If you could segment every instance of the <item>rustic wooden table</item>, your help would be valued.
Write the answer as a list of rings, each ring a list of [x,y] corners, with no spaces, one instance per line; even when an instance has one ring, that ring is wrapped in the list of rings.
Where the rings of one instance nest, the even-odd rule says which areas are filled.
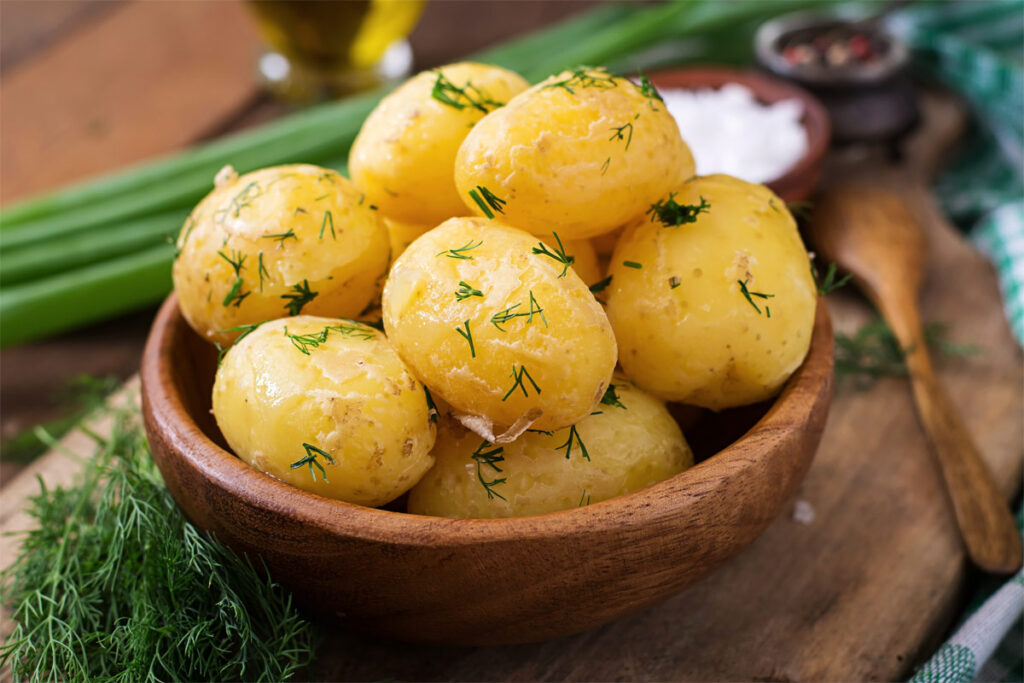
[[[670,600],[602,628],[549,643],[498,648],[443,648],[401,644],[333,630],[310,677],[326,680],[724,680],[870,680],[903,678],[933,649],[963,601],[972,579],[935,466],[917,424],[906,381],[887,378],[863,392],[840,387],[815,461],[798,495],[816,512],[812,521],[784,514],[750,548],[706,580]],[[0,161],[5,200],[261,121],[285,111],[261,97],[252,72],[258,43],[242,7],[232,2],[87,4],[6,0],[0,3],[0,100],[4,125]],[[1002,315],[993,270],[942,218],[912,163],[894,167],[877,158],[850,159],[849,155],[830,159],[829,181],[856,177],[897,189],[929,232],[930,276],[921,300],[925,319],[948,322],[951,341],[983,347],[976,358],[940,360],[939,369],[1007,497],[1020,489],[1024,424],[1024,365]],[[127,376],[134,373],[151,312],[147,311],[47,342],[2,351],[0,391],[5,434],[53,413],[48,398],[65,377],[82,372]],[[487,3],[433,2],[412,39],[422,66],[450,61],[489,42],[582,9],[579,3]],[[24,524],[24,497],[36,489],[35,472],[53,483],[69,477],[72,470],[62,453],[50,452],[0,489],[0,534]],[[924,128],[907,159],[919,161],[955,137],[956,107],[946,98],[928,98]],[[836,328],[850,332],[871,317],[870,308],[849,290],[829,297]],[[89,440],[72,436],[66,447],[87,454]],[[11,554],[11,542],[0,535],[0,556]]]

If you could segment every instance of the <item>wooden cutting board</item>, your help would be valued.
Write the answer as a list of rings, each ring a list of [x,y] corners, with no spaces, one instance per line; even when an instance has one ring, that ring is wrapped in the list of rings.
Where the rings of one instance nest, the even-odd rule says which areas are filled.
[[[905,678],[933,649],[961,605],[969,575],[956,529],[935,465],[917,423],[907,382],[885,378],[866,390],[839,386],[818,455],[797,497],[813,509],[813,520],[797,521],[787,512],[741,555],[700,584],[663,603],[599,629],[549,643],[496,648],[452,648],[412,645],[372,639],[349,633],[331,632],[309,677],[326,680],[612,680],[872,680]],[[934,163],[933,153],[955,134],[955,109],[948,100],[931,98],[925,103],[926,127],[914,141],[909,161],[898,167],[866,159],[831,164],[829,181],[858,177],[899,189],[928,231],[932,247],[931,275],[922,300],[925,319],[947,323],[950,341],[981,347],[976,357],[939,360],[939,371],[1008,498],[1018,490],[1024,458],[1024,373],[1021,353],[1005,324],[993,269],[947,224],[916,178]],[[25,525],[24,498],[38,489],[32,478],[38,472],[49,482],[66,481],[73,469],[67,455],[52,451],[4,487],[0,505],[0,531]],[[867,304],[850,290],[829,297],[837,330],[851,332],[873,316]],[[91,440],[71,434],[65,447],[80,454],[91,453]],[[6,538],[0,546],[0,564],[8,564],[13,548]]]

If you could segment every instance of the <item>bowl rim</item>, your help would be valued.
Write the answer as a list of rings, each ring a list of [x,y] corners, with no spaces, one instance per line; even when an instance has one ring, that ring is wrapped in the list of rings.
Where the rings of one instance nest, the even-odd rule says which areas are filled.
[[[729,83],[737,83],[750,89],[758,100],[766,103],[765,89],[783,94],[769,102],[795,99],[801,102],[803,109],[801,122],[808,136],[808,147],[804,154],[783,174],[764,183],[771,188],[786,188],[808,174],[812,174],[823,159],[831,143],[832,129],[830,117],[823,103],[813,94],[801,86],[755,69],[745,69],[713,64],[672,68],[656,71],[647,76],[659,90],[669,88],[688,89],[707,88],[718,89]]]
[[[750,465],[750,444],[763,441],[764,448],[756,452],[770,454],[770,445],[785,433],[807,425],[813,412],[830,401],[833,364],[833,341],[831,321],[825,299],[818,297],[808,354],[762,418],[732,444],[685,471],[637,491],[583,507],[524,517],[484,519],[460,519],[433,517],[367,507],[327,498],[294,487],[257,470],[217,444],[196,425],[173,386],[168,365],[171,343],[179,326],[188,326],[179,310],[176,294],[169,295],[158,312],[145,347],[141,367],[142,399],[147,429],[157,430],[163,439],[178,446],[173,451],[210,482],[248,504],[342,536],[408,546],[498,543],[524,538],[561,538],[585,532],[604,533],[657,522],[671,516],[676,507],[651,505],[655,498],[678,500],[681,507],[687,500],[713,491],[724,470]],[[806,395],[808,400],[793,400]]]

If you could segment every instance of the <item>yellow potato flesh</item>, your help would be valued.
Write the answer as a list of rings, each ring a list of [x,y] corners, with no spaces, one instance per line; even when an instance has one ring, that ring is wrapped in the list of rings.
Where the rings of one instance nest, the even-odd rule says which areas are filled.
[[[357,188],[337,172],[308,164],[267,168],[237,177],[229,173],[193,211],[182,230],[177,243],[180,252],[173,265],[174,284],[183,315],[196,332],[211,342],[230,343],[239,333],[224,330],[299,313],[345,317],[357,316],[379,293],[389,260],[388,234],[380,218]]]
[[[487,215],[468,193],[486,190],[501,201],[502,221],[541,236],[556,231],[563,240],[587,238],[610,231],[644,213],[651,203],[693,174],[694,162],[674,120],[661,101],[645,93],[631,82],[594,69],[556,75],[513,98],[506,106],[491,113],[473,128],[460,148],[455,165],[455,181],[464,202],[476,215]]]
[[[397,259],[413,241],[432,227],[431,225],[422,225],[403,222],[385,218],[384,223],[388,231],[391,249],[391,256],[392,260]]]
[[[389,338],[404,360],[433,393],[462,413],[477,416],[493,425],[507,427],[523,418],[539,429],[555,429],[574,424],[587,415],[606,389],[616,361],[616,344],[604,312],[577,274],[547,255],[533,253],[540,240],[519,230],[477,218],[454,218],[421,236],[397,259],[389,275],[383,295],[383,320]]]
[[[486,113],[500,106],[528,87],[528,83],[515,73],[499,67],[473,63],[458,63],[418,74],[382,100],[366,120],[351,148],[349,163],[350,175],[354,183],[367,193],[368,200],[379,207],[385,216],[406,222],[435,225],[450,217],[465,214],[465,208],[455,188],[453,172],[457,151],[470,130]],[[465,96],[451,89],[441,89],[438,96],[452,101],[447,103],[432,96],[440,74],[452,85],[465,91]]]
[[[622,368],[637,385],[662,399],[689,403],[717,410],[771,398],[802,362],[809,346],[817,298],[808,257],[786,204],[766,188],[721,175],[691,179],[677,188],[674,199],[679,204],[699,207],[703,198],[707,205],[692,222],[670,227],[645,217],[629,227],[618,242],[609,271],[613,279],[606,292],[608,315],[616,332]]]
[[[238,342],[223,358],[213,387],[213,411],[220,429],[233,451],[248,464],[286,483],[323,496],[369,506],[382,505],[407,491],[431,467],[435,428],[430,419],[424,388],[411,374],[380,332],[356,322],[307,315],[267,322]]]
[[[561,429],[549,434],[527,432],[513,442],[498,446],[492,445],[443,416],[434,452],[436,464],[410,493],[408,511],[415,514],[465,518],[492,518],[541,514],[598,502],[639,489],[683,471],[693,464],[693,456],[680,430],[662,403],[617,376],[613,381],[621,407],[601,404],[574,429]],[[583,456],[583,444],[590,460]]]

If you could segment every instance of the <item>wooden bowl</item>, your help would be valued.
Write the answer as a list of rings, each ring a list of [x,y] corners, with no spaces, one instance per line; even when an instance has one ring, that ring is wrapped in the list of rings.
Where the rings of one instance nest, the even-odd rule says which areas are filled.
[[[693,90],[705,88],[716,89],[730,83],[736,83],[749,88],[759,102],[769,104],[792,98],[801,102],[803,109],[802,123],[808,135],[808,151],[785,174],[765,184],[787,202],[805,201],[812,195],[820,180],[825,156],[831,142],[831,123],[826,109],[814,95],[798,86],[756,71],[709,66],[666,70],[652,74],[649,79],[660,90],[672,88]]]
[[[488,520],[441,519],[368,508],[324,498],[299,490],[258,472],[227,451],[209,409],[217,353],[184,322],[173,294],[159,311],[146,346],[141,368],[144,421],[155,459],[174,498],[196,525],[233,549],[262,557],[271,573],[305,608],[335,615],[353,628],[400,639],[455,644],[501,644],[544,640],[583,631],[656,602],[696,582],[748,545],[786,506],[807,471],[821,436],[831,399],[833,339],[826,305],[819,302],[809,356],[757,423],[733,444],[683,473],[636,492],[582,508],[524,518]]]

